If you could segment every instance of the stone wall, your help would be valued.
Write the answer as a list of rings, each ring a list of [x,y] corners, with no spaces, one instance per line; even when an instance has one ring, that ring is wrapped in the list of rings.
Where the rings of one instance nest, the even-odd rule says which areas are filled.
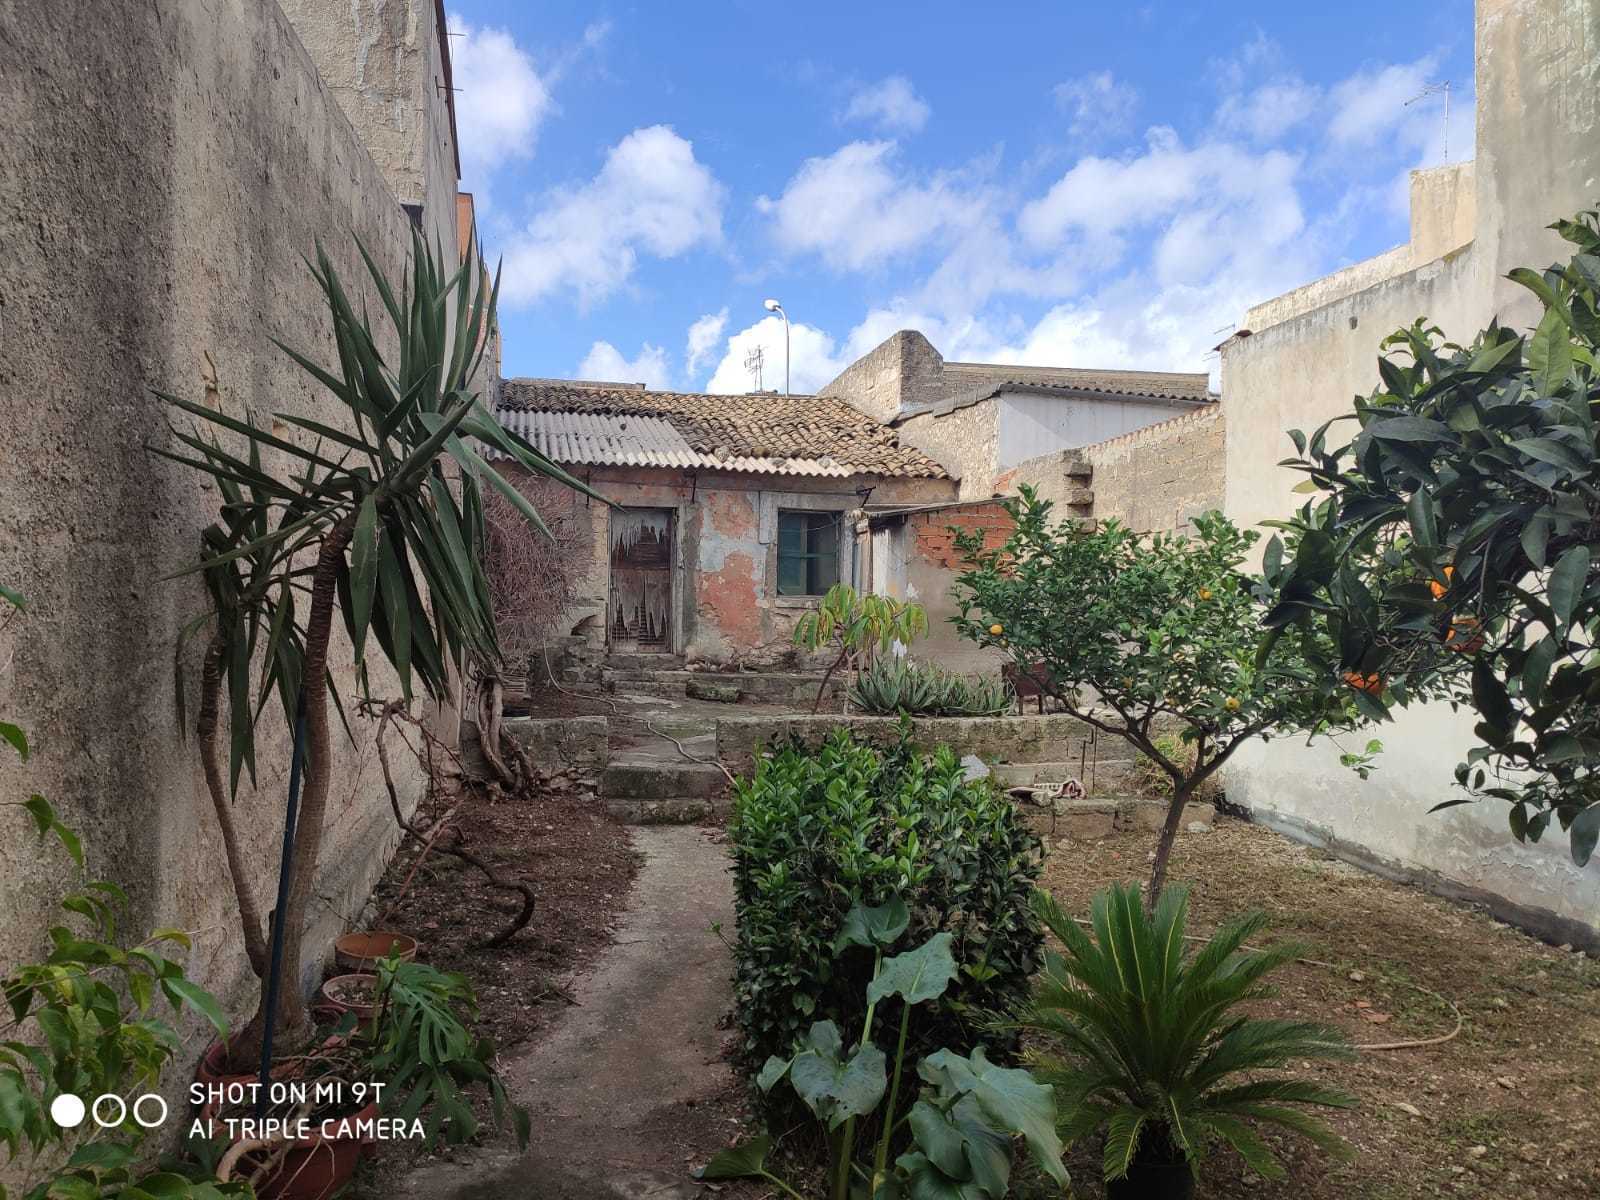
[[[27,729],[35,751],[26,766],[0,755],[0,793],[9,801],[40,792],[83,834],[90,872],[122,883],[132,895],[131,928],[174,926],[194,931],[193,974],[234,1009],[248,1004],[251,987],[216,829],[192,741],[179,735],[173,676],[178,630],[207,605],[197,577],[166,578],[196,561],[199,531],[216,516],[218,495],[191,470],[155,457],[146,447],[178,448],[152,387],[199,399],[212,362],[221,405],[232,412],[289,412],[337,423],[341,409],[268,339],[275,335],[321,361],[336,361],[320,293],[302,260],[320,237],[358,302],[380,312],[353,244],[358,234],[388,270],[399,272],[409,246],[409,224],[386,180],[277,4],[62,3],[0,6],[0,123],[13,134],[0,142],[0,388],[11,401],[0,449],[0,554],[4,583],[28,597],[28,611],[0,632],[0,680],[6,716]],[[395,836],[367,728],[353,713],[355,744],[337,734],[329,832],[307,948],[324,945],[356,916]],[[72,872],[54,847],[37,847],[14,809],[0,838],[0,968],[45,951],[44,929]],[[243,783],[236,806],[254,889],[267,908],[276,872],[289,744],[275,705],[260,722],[258,786]],[[192,642],[180,660],[193,720],[199,646]],[[402,758],[400,782],[410,799],[421,782]],[[349,663],[351,651],[337,636],[332,662]],[[395,685],[374,669],[373,690],[386,695]],[[335,674],[346,697],[356,685],[347,668]]]
[[[943,358],[921,333],[902,329],[856,361],[835,379],[818,391],[820,395],[840,398],[880,422],[890,423],[908,407],[931,402],[943,396]]]
[[[673,647],[691,660],[728,665],[767,666],[798,661],[791,636],[798,617],[816,606],[816,598],[776,595],[778,510],[833,511],[841,516],[839,579],[860,585],[853,523],[847,516],[862,503],[857,487],[872,485],[872,502],[912,504],[950,499],[955,487],[950,480],[861,478],[833,479],[798,476],[707,473],[694,478],[680,471],[616,468],[579,469],[584,478],[606,498],[623,507],[663,507],[675,513]],[[582,632],[603,643],[609,582],[609,510],[602,504],[579,497],[570,513],[588,549],[577,564],[579,598],[559,620],[558,634]],[[519,467],[505,469],[537,506],[545,504],[556,486],[527,476]]]
[[[993,493],[991,485],[995,471],[1002,407],[998,400],[986,400],[942,413],[925,412],[908,417],[899,424],[898,431],[904,443],[914,446],[936,461],[958,481],[960,499],[988,499]]]
[[[1014,493],[1021,484],[1028,484],[1057,506],[1057,514],[1117,520],[1139,532],[1186,530],[1196,515],[1224,506],[1225,407],[1217,404],[1106,441],[1030,459],[995,479],[996,492]]]
[[[1479,0],[1476,24],[1476,163],[1414,175],[1410,244],[1253,308],[1222,352],[1222,384],[1227,410],[1225,511],[1242,525],[1285,516],[1302,498],[1291,491],[1301,476],[1275,465],[1294,451],[1287,430],[1308,430],[1351,409],[1352,396],[1374,390],[1379,341],[1422,315],[1462,343],[1497,315],[1503,324],[1526,329],[1538,313],[1536,300],[1504,275],[1519,264],[1539,268],[1567,257],[1567,247],[1545,225],[1593,204],[1600,172],[1600,3],[1595,0]],[[1600,906],[1600,858],[1581,871],[1570,860],[1564,836],[1548,836],[1540,846],[1520,846],[1508,834],[1504,804],[1493,800],[1430,814],[1429,807],[1458,795],[1451,770],[1473,743],[1471,714],[1437,706],[1406,711],[1377,733],[1386,747],[1371,778],[1363,782],[1339,766],[1337,745],[1287,740],[1244,748],[1225,772],[1229,797],[1249,805],[1260,820],[1389,872],[1483,900],[1505,916],[1549,931],[1563,919],[1593,931]]]

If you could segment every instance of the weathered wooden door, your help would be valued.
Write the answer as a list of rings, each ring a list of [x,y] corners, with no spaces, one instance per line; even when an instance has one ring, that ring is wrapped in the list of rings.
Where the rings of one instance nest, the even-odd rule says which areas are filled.
[[[673,513],[669,508],[613,510],[610,519],[610,589],[608,639],[612,649],[663,652],[672,652],[672,573]]]

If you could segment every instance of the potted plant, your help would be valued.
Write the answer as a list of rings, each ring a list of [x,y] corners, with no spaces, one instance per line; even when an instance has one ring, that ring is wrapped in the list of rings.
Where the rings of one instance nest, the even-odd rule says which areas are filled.
[[[333,976],[326,980],[320,990],[320,997],[324,1005],[335,1014],[352,1013],[360,1020],[369,1019],[376,1010],[379,988],[379,977],[372,972],[356,972]]]
[[[334,945],[336,964],[345,972],[371,972],[378,961],[385,958],[398,958],[409,961],[416,958],[419,946],[416,939],[404,933],[377,930],[379,931],[350,931],[337,938]]]
[[[1165,889],[1153,915],[1146,913],[1136,886],[1115,886],[1095,896],[1088,934],[1044,891],[1035,893],[1035,912],[1065,947],[1065,955],[1050,953],[1030,1008],[1017,1024],[1044,1043],[1029,1056],[1037,1076],[1056,1088],[1061,1137],[1069,1144],[1104,1128],[1103,1170],[1110,1199],[1177,1200],[1191,1196],[1207,1146],[1219,1140],[1235,1148],[1253,1170],[1272,1180],[1285,1173],[1251,1122],[1266,1122],[1300,1134],[1337,1157],[1350,1154],[1347,1144],[1303,1108],[1351,1106],[1353,1098],[1315,1082],[1263,1075],[1292,1061],[1349,1057],[1354,1053],[1337,1029],[1307,1022],[1242,1017],[1232,1010],[1241,1002],[1263,995],[1263,978],[1301,953],[1292,943],[1252,951],[1244,943],[1267,924],[1259,911],[1231,922],[1191,954],[1185,951],[1187,888]]]
[[[297,1060],[297,1068],[279,1097],[271,1097],[262,1117],[285,1123],[264,1131],[252,1096],[219,1099],[205,1106],[202,1115],[212,1137],[226,1137],[233,1143],[217,1165],[218,1180],[248,1179],[260,1200],[327,1200],[348,1183],[362,1154],[380,1137],[423,1145],[464,1142],[475,1135],[481,1126],[465,1092],[478,1083],[487,1086],[495,1126],[510,1118],[522,1147],[530,1130],[526,1111],[510,1104],[494,1065],[494,1047],[488,1039],[474,1037],[467,1024],[476,1014],[476,998],[465,977],[394,957],[378,964],[369,1016],[346,1011],[322,1046]]]

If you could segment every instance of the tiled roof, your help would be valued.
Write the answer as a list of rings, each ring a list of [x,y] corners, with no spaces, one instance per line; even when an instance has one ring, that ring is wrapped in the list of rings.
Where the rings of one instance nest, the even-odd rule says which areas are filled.
[[[1209,389],[1209,376],[1207,372],[1189,373],[1107,370],[1059,367],[1035,367],[1000,364],[948,362],[943,365],[948,391],[953,393],[984,384],[996,390],[1011,385],[1071,390],[1132,397],[1205,401],[1213,398]]]
[[[507,379],[502,384],[497,415],[501,424],[522,434],[559,462],[601,465],[696,466],[723,470],[778,474],[847,476],[858,474],[929,478],[947,478],[945,470],[921,452],[901,444],[895,432],[838,399],[774,394],[716,395],[651,391],[634,387],[551,380]]]

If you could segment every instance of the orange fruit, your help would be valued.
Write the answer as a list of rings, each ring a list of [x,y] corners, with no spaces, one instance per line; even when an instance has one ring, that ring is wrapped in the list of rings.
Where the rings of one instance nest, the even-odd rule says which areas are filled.
[[[1240,707],[1240,701],[1234,697],[1230,696],[1225,699],[1224,706],[1228,711],[1232,712],[1237,711]]]
[[[1373,696],[1380,695],[1384,689],[1382,677],[1375,673],[1366,675],[1350,670],[1343,675],[1343,679],[1346,684],[1354,689]]]
[[[1202,587],[1199,591],[1199,599],[1202,601],[1209,601],[1212,597],[1212,591],[1208,588]]]
[[[989,628],[989,633],[993,636],[997,637],[1002,635],[1004,631],[1003,626],[999,623],[994,623]]]
[[[1482,648],[1486,642],[1486,638],[1477,619],[1470,616],[1452,617],[1451,628],[1446,632],[1445,643],[1450,650],[1460,653],[1472,653]]]
[[[1431,593],[1434,599],[1441,599],[1446,593],[1454,572],[1453,566],[1445,566],[1443,572],[1446,582],[1441,584],[1438,580],[1430,580],[1429,584]]]

